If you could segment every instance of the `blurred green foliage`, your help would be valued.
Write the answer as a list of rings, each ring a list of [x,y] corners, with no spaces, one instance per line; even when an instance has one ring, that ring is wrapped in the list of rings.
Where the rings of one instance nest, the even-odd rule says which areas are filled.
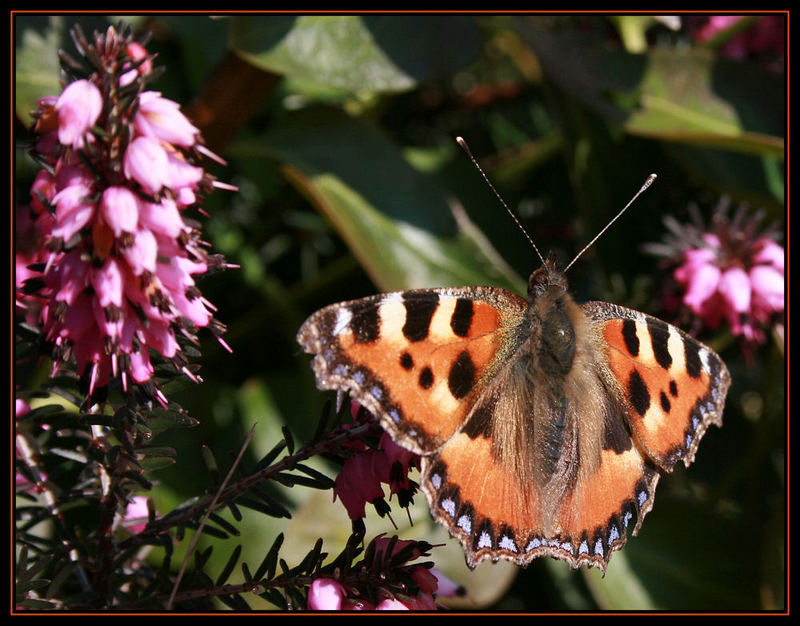
[[[544,254],[551,248],[565,264],[622,207],[652,171],[659,180],[569,271],[577,300],[604,299],[659,315],[664,270],[639,245],[661,239],[666,213],[686,222],[691,202],[707,210],[723,196],[766,212],[768,222],[784,223],[786,88],[784,74],[754,60],[728,61],[716,47],[696,45],[686,26],[673,31],[651,16],[251,15],[224,17],[162,15],[128,19],[154,34],[147,47],[167,70],[153,87],[188,107],[228,55],[280,80],[246,115],[233,105],[223,112],[238,127],[232,142],[210,146],[229,162],[214,173],[240,188],[237,194],[221,191],[207,199],[205,233],[212,246],[241,268],[208,277],[199,285],[228,327],[229,355],[208,334],[202,349],[202,383],[167,392],[201,422],[197,428],[166,433],[157,443],[178,449],[176,466],[156,472],[155,508],[163,512],[209,485],[199,446],[206,443],[219,458],[235,454],[253,423],[257,425],[249,462],[269,451],[287,423],[299,441],[311,434],[328,394],[318,392],[294,337],[304,318],[320,306],[385,290],[488,283],[524,292],[525,278],[539,263],[534,253],[453,139],[461,134]],[[733,339],[720,333],[702,338],[719,350],[734,376],[722,429],[710,429],[690,470],[681,467],[661,481],[655,506],[640,534],[612,558],[607,573],[572,571],[563,563],[541,558],[525,570],[485,563],[470,574],[454,541],[432,553],[439,567],[475,594],[457,607],[539,611],[571,609],[779,609],[785,606],[785,363],[781,338],[759,348],[748,360]],[[64,32],[77,20],[88,34],[119,16],[15,16],[16,115],[26,125],[37,97],[58,93],[57,49],[72,47]],[[238,542],[262,554],[279,530],[288,536],[281,555],[290,564],[322,535],[330,549],[349,534],[349,519],[328,494],[288,487],[276,496],[295,512],[292,521],[246,516]],[[431,525],[420,493],[413,511],[415,527],[403,526],[404,512],[394,514],[402,537],[445,541],[447,534]],[[34,166],[18,153],[16,201],[25,203]],[[392,528],[370,517],[367,535]],[[217,549],[220,569],[234,544]],[[214,77],[223,86],[236,75]]]

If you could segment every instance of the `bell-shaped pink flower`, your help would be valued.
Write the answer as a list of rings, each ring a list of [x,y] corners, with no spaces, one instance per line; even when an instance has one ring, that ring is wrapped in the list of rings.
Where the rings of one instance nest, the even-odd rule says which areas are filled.
[[[86,133],[97,120],[102,110],[103,103],[100,91],[93,83],[87,80],[78,80],[69,84],[58,98],[55,105],[55,109],[58,113],[58,139],[61,144],[78,148],[83,148]]]
[[[672,242],[666,247],[676,250],[671,258],[680,264],[674,271],[675,281],[683,288],[682,301],[708,328],[715,328],[722,320],[726,320],[733,334],[741,336],[749,343],[762,343],[766,336],[762,328],[781,321],[777,319],[784,309],[784,249],[775,241],[759,232],[760,215],[748,217],[744,208],[739,209],[733,218],[728,216],[728,202],[722,201],[715,210],[712,233],[696,223],[683,225],[673,223],[670,227]]]
[[[707,301],[713,296],[717,289],[721,276],[721,271],[716,265],[708,263],[709,264],[698,264],[694,266],[694,272],[687,275],[687,289],[683,299],[684,303],[696,314],[702,314],[705,310]],[[678,273],[676,270],[676,278],[678,278]]]
[[[139,107],[134,120],[134,129],[138,134],[152,139],[187,148],[195,144],[199,129],[190,123],[180,110],[179,106],[176,102],[162,97],[160,92],[146,91],[139,96]]]
[[[136,41],[132,41],[125,46],[125,52],[134,62],[138,61],[142,61],[137,67],[126,72],[120,77],[120,85],[124,87],[131,83],[139,76],[145,76],[151,72],[153,68],[152,60],[147,58],[148,54],[146,48]],[[126,63],[123,68],[131,67],[133,63]]]
[[[95,203],[87,201],[91,190],[81,185],[71,185],[57,193],[53,198],[53,202],[56,206],[56,222],[52,231],[52,235],[67,241],[76,233],[86,226],[95,214]]]
[[[749,278],[746,272],[742,269],[738,267],[733,267],[723,272],[720,278],[718,288],[720,293],[727,303],[730,311],[735,314],[745,313],[750,309],[751,295],[751,288]]]
[[[749,274],[750,283],[752,288],[752,304],[755,316],[760,319],[764,319],[775,313],[783,312],[785,307],[785,279],[783,274],[773,267],[766,265],[758,265],[750,269]]]
[[[330,578],[317,578],[312,583],[309,589],[307,604],[308,609],[313,610],[341,610],[342,606],[342,601],[346,594],[346,589],[338,582]]]
[[[110,227],[117,238],[124,232],[133,233],[138,225],[139,201],[137,197],[130,189],[120,186],[111,186],[104,191],[100,203],[100,208],[105,221]]]
[[[224,327],[211,317],[214,308],[195,286],[193,275],[206,272],[209,258],[194,226],[184,222],[180,210],[198,202],[205,174],[192,160],[210,152],[204,149],[197,130],[180,111],[177,104],[145,89],[143,76],[152,72],[152,58],[130,33],[110,28],[90,42],[82,42],[82,52],[92,73],[70,83],[59,97],[40,98],[34,117],[36,162],[46,165],[37,175],[31,190],[30,230],[41,243],[35,254],[16,258],[31,265],[25,289],[35,290],[37,311],[44,336],[54,358],[53,375],[74,361],[90,392],[118,376],[125,392],[131,383],[152,382],[154,370],[151,353],[172,361],[179,369],[187,362],[176,339],[177,332],[193,340],[195,329],[206,326],[219,333]],[[141,388],[150,398],[166,405],[166,398],[155,383]],[[67,67],[65,77],[74,75]]]
[[[406,611],[410,610],[409,607],[398,600],[393,598],[388,598],[380,602],[377,606],[375,610],[380,611]]]
[[[156,271],[156,264],[158,252],[158,248],[156,239],[153,233],[148,229],[137,229],[134,233],[133,244],[122,251],[123,256],[134,275],[139,276],[145,271],[153,273]]]
[[[102,267],[92,272],[91,282],[98,299],[100,306],[105,308],[112,304],[120,308],[123,303],[123,276],[119,265],[114,258],[109,258]]]
[[[165,186],[169,185],[167,154],[163,147],[156,141],[147,137],[139,136],[132,141],[126,149],[123,161],[123,171],[126,177],[139,183],[147,193],[156,194]]]
[[[163,198],[160,203],[141,202],[139,217],[141,227],[151,230],[153,233],[162,235],[169,238],[177,238],[185,229],[185,225],[178,209],[174,201],[168,198]]]
[[[770,265],[783,274],[785,265],[785,253],[784,248],[771,239],[765,238],[760,238],[754,245],[756,251],[752,258],[752,262],[756,264]]]
[[[131,501],[127,504],[124,516],[122,521],[123,525],[127,527],[129,531],[135,534],[141,532],[147,526],[149,513],[148,508],[148,498],[144,496],[134,496]]]

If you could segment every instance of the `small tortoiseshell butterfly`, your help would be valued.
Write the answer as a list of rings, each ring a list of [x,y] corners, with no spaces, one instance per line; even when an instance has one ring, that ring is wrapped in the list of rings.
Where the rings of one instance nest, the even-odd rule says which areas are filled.
[[[720,425],[731,375],[717,353],[677,328],[646,314],[603,301],[577,305],[568,292],[567,280],[551,254],[531,276],[526,299],[499,287],[438,288],[395,292],[327,306],[310,316],[297,333],[298,343],[311,355],[318,388],[344,391],[375,415],[397,443],[421,455],[421,486],[435,519],[461,542],[470,568],[485,559],[506,559],[522,566],[545,554],[568,562],[574,569],[584,564],[605,569],[612,552],[625,545],[627,530],[635,516],[634,536],[653,505],[655,489],[662,472],[669,472],[680,459],[688,467],[709,424]]]

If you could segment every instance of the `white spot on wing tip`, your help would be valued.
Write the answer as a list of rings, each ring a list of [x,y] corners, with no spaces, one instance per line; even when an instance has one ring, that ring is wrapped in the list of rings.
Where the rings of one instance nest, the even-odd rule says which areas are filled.
[[[698,352],[703,365],[703,369],[708,372],[711,368],[709,359],[710,355],[708,350],[704,348],[700,348]]]
[[[352,319],[352,313],[349,308],[342,306],[337,309],[336,318],[333,330],[333,335],[339,335],[347,330]]]

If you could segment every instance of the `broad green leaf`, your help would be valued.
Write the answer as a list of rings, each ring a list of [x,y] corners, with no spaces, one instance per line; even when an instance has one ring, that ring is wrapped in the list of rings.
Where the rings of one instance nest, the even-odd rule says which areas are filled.
[[[493,284],[519,290],[522,282],[509,270],[464,214],[431,179],[412,168],[397,148],[370,125],[334,109],[315,108],[298,112],[286,118],[281,126],[256,142],[236,145],[235,151],[279,160],[285,164],[288,177],[330,220],[378,287],[383,290],[485,284],[489,281]]]
[[[785,95],[779,82],[758,67],[717,58],[710,49],[655,48],[647,54],[635,55],[608,48],[604,43],[573,31],[557,35],[526,23],[521,29],[522,35],[534,50],[548,77],[563,89],[630,133],[655,139],[783,158],[784,147],[783,130]]]
[[[470,18],[446,16],[340,16],[282,16],[238,17],[231,20],[230,47],[238,54],[260,68],[298,80],[353,92],[394,92],[407,90],[444,72],[451,72],[469,61],[477,49],[477,28]]]
[[[44,23],[40,20],[18,20],[17,25],[15,47],[15,104],[16,114],[28,124],[31,120],[30,111],[35,109],[37,100],[42,97],[49,95],[57,96],[60,91],[59,74],[58,48],[63,45],[64,31],[64,17],[52,16]]]

